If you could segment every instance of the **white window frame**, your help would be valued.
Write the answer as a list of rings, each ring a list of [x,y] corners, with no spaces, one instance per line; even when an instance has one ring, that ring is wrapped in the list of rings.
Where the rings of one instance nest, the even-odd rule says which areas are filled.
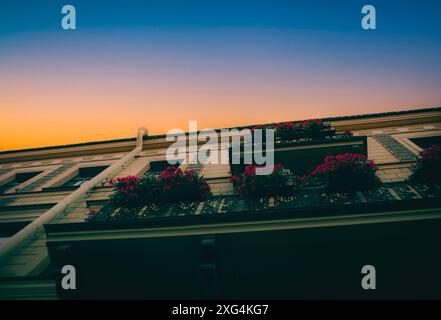
[[[106,166],[111,166],[116,160],[109,160],[111,161],[105,160],[107,161],[93,161],[81,163],[77,164],[71,168],[61,173],[53,179],[44,184],[41,188],[43,189],[48,188],[61,187],[65,183],[77,175],[78,175],[81,168],[97,167]]]
[[[401,134],[393,135],[392,137],[394,138],[412,152],[417,155],[420,153],[423,149],[416,144],[411,141],[410,139],[415,138],[423,138],[428,137],[441,136],[441,130],[436,130],[436,131],[414,132],[413,133]]]
[[[16,192],[24,188],[42,178],[51,172],[57,169],[60,166],[46,166],[42,167],[36,167],[18,168],[4,174],[0,178],[0,186],[4,185],[16,178],[16,174],[25,173],[35,172],[42,171],[38,175],[20,184],[14,188],[7,190],[4,194],[11,194]]]

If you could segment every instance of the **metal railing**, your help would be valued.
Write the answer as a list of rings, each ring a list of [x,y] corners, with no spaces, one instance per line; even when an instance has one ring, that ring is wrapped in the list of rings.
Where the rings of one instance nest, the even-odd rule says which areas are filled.
[[[115,221],[124,221],[143,220],[155,218],[207,215],[248,212],[267,212],[294,209],[327,208],[356,205],[371,204],[378,204],[379,210],[386,203],[393,204],[405,200],[425,200],[432,199],[441,201],[441,187],[437,185],[432,185],[401,183],[388,183],[375,190],[369,191],[360,191],[349,193],[328,193],[321,189],[303,191],[287,196],[269,196],[251,200],[243,199],[237,196],[215,196],[204,201],[163,204],[153,203],[134,208],[113,208],[109,201],[101,210],[87,220],[92,223]]]

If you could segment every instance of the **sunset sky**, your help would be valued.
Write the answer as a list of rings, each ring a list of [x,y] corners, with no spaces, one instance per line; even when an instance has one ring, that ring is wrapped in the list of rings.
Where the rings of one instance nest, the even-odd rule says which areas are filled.
[[[181,0],[107,1],[1,0],[0,6],[0,150],[16,149],[132,137],[139,126],[146,126],[152,134],[164,133],[173,128],[188,130],[188,120],[197,120],[201,129],[310,118],[402,110],[427,107],[441,106],[441,1],[407,0],[362,1],[339,0],[335,1],[219,0]],[[375,5],[377,12],[377,30],[366,31],[361,28],[361,7],[367,3]],[[61,7],[66,4],[74,5],[77,13],[77,30],[61,30]]]

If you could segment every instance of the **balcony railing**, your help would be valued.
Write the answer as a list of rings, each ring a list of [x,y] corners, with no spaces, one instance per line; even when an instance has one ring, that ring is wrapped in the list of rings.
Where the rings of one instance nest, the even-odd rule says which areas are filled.
[[[351,193],[327,193],[323,189],[307,190],[288,196],[282,196],[264,197],[253,200],[248,200],[235,196],[216,196],[206,201],[168,204],[151,204],[136,208],[114,208],[108,203],[100,210],[88,219],[90,223],[145,220],[156,218],[209,215],[218,215],[239,213],[274,212],[318,208],[322,208],[331,213],[333,208],[340,207],[354,208],[354,213],[358,213],[354,206],[366,206],[377,208],[373,211],[380,211],[388,205],[403,205],[409,202],[418,202],[417,207],[426,206],[430,203],[441,204],[441,187],[437,185],[432,185],[401,183],[390,183],[371,191],[359,191]]]

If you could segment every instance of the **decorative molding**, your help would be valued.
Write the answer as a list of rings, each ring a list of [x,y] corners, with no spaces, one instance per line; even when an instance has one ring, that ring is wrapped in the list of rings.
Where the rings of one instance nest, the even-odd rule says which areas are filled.
[[[441,214],[440,209],[406,210],[360,214],[341,214],[338,212],[331,216],[325,217],[308,217],[285,219],[251,220],[252,221],[188,225],[183,226],[157,227],[142,226],[129,228],[112,228],[110,225],[105,228],[98,228],[86,230],[68,230],[70,226],[63,226],[65,230],[46,229],[48,237],[47,242],[82,241],[107,240],[161,237],[196,235],[208,235],[237,232],[252,232],[272,230],[281,230],[326,227],[365,224],[407,221],[412,221],[432,219],[441,219]],[[79,225],[78,223],[69,225]]]

